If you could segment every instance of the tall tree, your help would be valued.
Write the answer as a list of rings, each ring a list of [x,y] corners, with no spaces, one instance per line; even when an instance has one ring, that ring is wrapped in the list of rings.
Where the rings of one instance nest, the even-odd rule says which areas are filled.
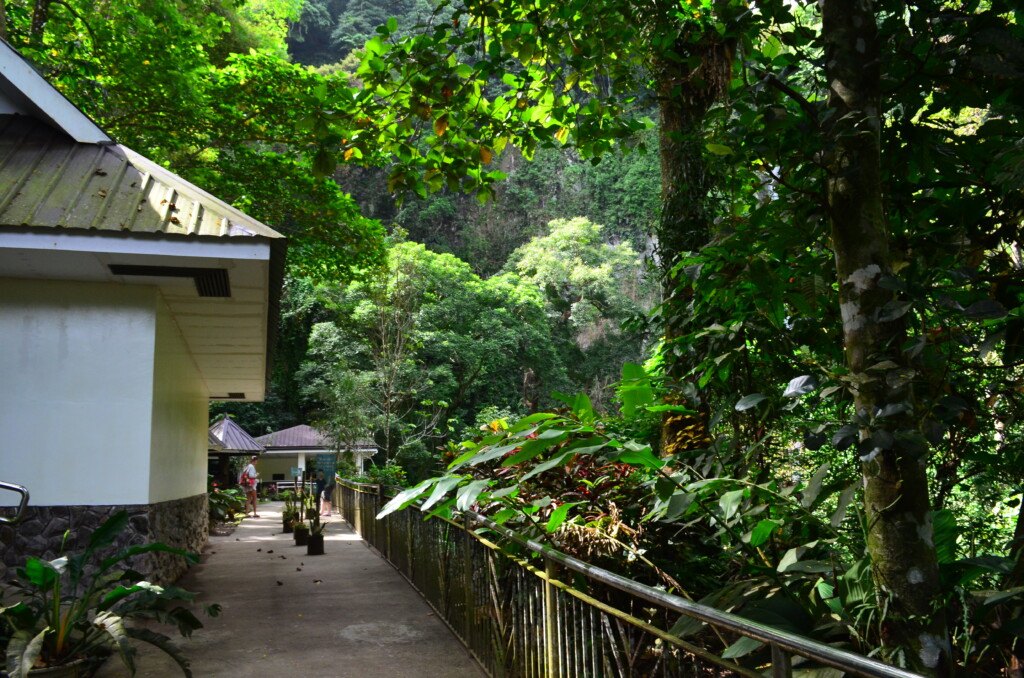
[[[300,101],[331,101],[347,93],[347,80],[339,76],[323,76],[285,61],[280,23],[298,11],[294,3],[265,1],[248,7],[249,18],[222,6],[215,12],[199,0],[174,1],[108,0],[98,3],[70,0],[59,2],[19,0],[7,3],[7,29],[11,43],[23,52],[57,88],[118,140],[291,236],[290,262],[311,272],[346,275],[381,262],[381,225],[362,217],[354,203],[330,178],[313,178],[311,168],[317,139]]]
[[[908,649],[910,664],[929,675],[942,676],[951,674],[951,651],[940,593],[941,588],[928,489],[926,450],[901,442],[898,436],[914,429],[909,406],[905,416],[890,417],[889,423],[876,424],[876,416],[886,408],[903,408],[908,398],[908,386],[894,375],[909,368],[900,351],[904,338],[903,319],[885,311],[894,294],[882,284],[892,273],[888,223],[883,203],[881,159],[881,61],[874,3],[863,0],[824,0],[821,4],[825,78],[829,85],[826,132],[829,154],[826,160],[828,209],[837,274],[844,341],[857,420],[860,424],[867,543],[876,588],[882,607],[888,610],[886,643]]]

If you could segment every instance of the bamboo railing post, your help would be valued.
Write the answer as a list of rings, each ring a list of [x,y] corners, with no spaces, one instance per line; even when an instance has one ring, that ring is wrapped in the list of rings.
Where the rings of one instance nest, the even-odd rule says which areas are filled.
[[[775,643],[771,643],[772,669],[772,678],[792,678],[792,667],[791,658],[789,654]]]
[[[550,678],[558,678],[557,655],[557,615],[556,590],[552,582],[555,576],[555,567],[553,562],[545,557],[545,572],[546,576],[544,587],[544,635],[545,677]]]

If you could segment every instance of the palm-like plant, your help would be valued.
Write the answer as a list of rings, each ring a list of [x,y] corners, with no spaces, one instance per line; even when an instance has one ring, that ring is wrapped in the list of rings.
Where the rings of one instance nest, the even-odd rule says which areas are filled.
[[[147,628],[126,625],[128,619],[150,620],[175,626],[184,637],[203,626],[189,609],[176,603],[191,601],[195,594],[174,586],[161,587],[144,580],[142,574],[122,566],[127,559],[140,554],[159,551],[178,555],[196,563],[198,556],[157,543],[123,548],[110,557],[102,557],[100,551],[111,546],[129,521],[126,512],[118,512],[91,534],[83,551],[48,561],[32,557],[17,572],[17,579],[12,583],[21,601],[0,608],[0,642],[6,641],[6,668],[10,678],[26,678],[33,668],[57,666],[78,661],[93,662],[117,652],[131,672],[135,672],[135,641],[147,642],[161,649],[174,659],[187,677],[191,677],[188,660],[166,635]],[[205,608],[211,617],[220,612],[218,605]]]

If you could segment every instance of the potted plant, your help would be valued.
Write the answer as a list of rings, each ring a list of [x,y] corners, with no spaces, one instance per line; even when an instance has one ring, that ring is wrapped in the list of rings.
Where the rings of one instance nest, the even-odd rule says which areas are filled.
[[[293,525],[295,521],[299,519],[300,515],[293,496],[291,492],[287,492],[283,493],[285,506],[282,512],[282,516],[283,532],[287,534],[293,532]]]
[[[304,522],[300,520],[296,520],[293,524],[295,546],[303,546],[308,544],[309,533],[309,526]]]
[[[299,520],[299,514],[297,510],[293,509],[290,510],[286,508],[282,514],[282,518],[283,532],[287,534],[293,532],[294,523]]]
[[[173,645],[169,637],[150,628],[134,627],[125,622],[134,619],[153,620],[174,625],[184,637],[202,625],[190,610],[177,603],[192,600],[195,594],[176,587],[160,587],[144,580],[141,574],[123,566],[126,559],[144,553],[159,551],[178,554],[192,562],[198,562],[197,556],[156,543],[125,548],[108,557],[102,557],[100,551],[111,546],[128,522],[128,514],[122,511],[114,515],[90,535],[83,551],[48,561],[32,557],[19,570],[8,592],[20,599],[13,604],[0,606],[0,627],[6,628],[6,669],[10,678],[28,678],[35,675],[87,676],[108,656],[116,651],[133,675],[135,671],[135,641],[147,642],[166,652],[179,666],[187,678],[192,676],[187,658]],[[207,606],[207,613],[213,616],[219,612],[219,606]]]
[[[324,531],[326,527],[326,523],[322,523],[317,515],[311,521],[309,525],[309,535],[307,541],[307,555],[324,555]]]

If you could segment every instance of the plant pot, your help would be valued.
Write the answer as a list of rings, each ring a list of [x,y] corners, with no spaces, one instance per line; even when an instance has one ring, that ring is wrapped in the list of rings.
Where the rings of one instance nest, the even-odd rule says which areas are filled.
[[[85,659],[79,659],[69,663],[38,669],[33,669],[28,672],[28,676],[35,678],[79,678],[86,675],[85,670],[87,665]]]
[[[283,533],[288,534],[293,533],[293,524],[289,521],[283,521]]]
[[[315,535],[309,535],[307,545],[307,555],[324,555],[324,534],[317,534]]]
[[[294,536],[295,546],[303,546],[308,544],[309,536],[309,531],[295,531]]]

